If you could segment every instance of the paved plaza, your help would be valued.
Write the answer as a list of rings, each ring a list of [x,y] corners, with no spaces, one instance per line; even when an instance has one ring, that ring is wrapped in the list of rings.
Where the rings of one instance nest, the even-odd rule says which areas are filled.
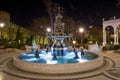
[[[12,60],[13,56],[14,56],[22,52],[25,52],[23,51],[22,51],[14,49],[8,49],[4,50],[0,50],[0,80],[120,80],[120,53],[116,53],[113,51],[107,51],[96,53],[99,54],[100,54],[104,56],[104,61],[105,61],[104,65],[103,65],[99,68],[95,69],[91,71],[89,71],[78,73],[71,75],[73,74],[70,74],[71,78],[70,76],[68,79],[66,75],[56,75],[55,74],[54,79],[49,76],[51,75],[42,75],[35,73],[37,74],[35,74],[28,72],[27,72],[17,69],[13,66],[11,66],[12,62],[11,64]],[[7,62],[10,62],[7,64],[7,68],[4,64]],[[8,72],[5,70],[3,69],[8,68]],[[41,77],[43,77],[48,77],[45,79]],[[89,65],[88,67],[90,67]]]

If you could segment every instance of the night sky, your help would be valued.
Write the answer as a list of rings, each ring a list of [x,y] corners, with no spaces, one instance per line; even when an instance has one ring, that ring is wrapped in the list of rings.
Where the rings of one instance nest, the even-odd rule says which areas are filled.
[[[117,0],[53,0],[51,1],[56,2],[63,7],[64,7],[65,11],[64,14],[65,16],[69,16],[75,19],[75,20],[79,20],[83,22],[86,26],[94,25],[101,26],[102,22],[102,20],[103,18],[108,19],[112,18],[113,16],[117,16],[115,17],[120,18],[120,8],[118,8],[117,4]],[[45,5],[44,0],[0,0],[0,10],[2,10],[10,13],[11,15],[11,22],[12,22],[21,26],[28,26],[28,24],[33,20],[31,19],[39,17],[44,16],[48,16],[48,15]]]

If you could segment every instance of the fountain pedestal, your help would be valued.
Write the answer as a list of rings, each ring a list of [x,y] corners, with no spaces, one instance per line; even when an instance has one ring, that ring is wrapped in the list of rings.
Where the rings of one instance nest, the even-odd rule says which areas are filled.
[[[54,35],[50,35],[46,37],[54,39],[54,43],[51,48],[51,50],[52,54],[54,50],[55,51],[57,52],[57,56],[64,56],[67,52],[67,47],[63,42],[64,38],[71,38],[71,36],[63,35],[58,35],[52,36]]]

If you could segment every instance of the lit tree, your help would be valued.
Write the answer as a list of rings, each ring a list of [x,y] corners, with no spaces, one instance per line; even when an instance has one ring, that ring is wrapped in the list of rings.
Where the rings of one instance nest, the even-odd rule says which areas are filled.
[[[102,41],[102,28],[98,27],[93,27],[89,29],[89,39],[93,41]]]
[[[10,20],[10,14],[9,13],[4,11],[0,11],[0,23],[1,21],[4,22],[9,22]]]
[[[54,26],[55,18],[58,12],[58,7],[60,6],[56,3],[53,3],[52,0],[45,0],[45,3],[47,11],[49,16],[50,22],[50,26],[52,29],[53,30],[54,30]],[[60,10],[61,14],[63,14],[64,10],[64,8],[62,6]]]
[[[38,39],[37,40],[38,44],[41,40],[41,38],[43,42],[42,42],[44,45],[44,39],[46,36],[46,31],[45,31],[48,26],[49,28],[49,19],[46,17],[43,17],[39,18],[33,19],[32,23],[30,24],[29,28],[32,32],[33,34],[31,35],[35,35]]]
[[[66,34],[71,34],[71,32],[75,32],[76,28],[76,25],[74,21],[71,17],[65,17],[64,19],[65,25],[64,29],[66,30],[64,30]]]
[[[8,27],[10,27],[11,26],[10,21],[10,14],[9,13],[4,11],[0,11],[0,23],[4,23],[4,27],[2,29],[2,37],[5,38],[9,36],[4,32],[6,32],[8,31]]]
[[[81,35],[79,31],[80,26],[81,27],[85,29],[85,27],[81,21],[79,20],[75,20],[75,27],[74,25],[75,28],[73,32],[74,32],[74,37],[79,44],[81,40]],[[83,34],[82,35],[83,40],[84,38],[85,30]]]
[[[42,35],[46,32],[44,32],[47,26],[48,28],[49,24],[49,19],[46,17],[38,17],[40,18],[33,19],[32,23],[30,24],[29,29],[33,32],[34,36],[35,34],[37,35],[40,34],[38,35]]]

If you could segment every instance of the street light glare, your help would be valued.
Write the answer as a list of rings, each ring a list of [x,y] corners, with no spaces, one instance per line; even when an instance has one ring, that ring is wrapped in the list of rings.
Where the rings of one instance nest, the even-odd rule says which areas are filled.
[[[47,32],[50,32],[52,30],[49,28],[47,28]]]
[[[79,32],[82,32],[80,33],[84,32],[84,29],[83,28],[79,28]]]
[[[76,44],[76,42],[77,41],[73,40],[73,44]]]
[[[4,23],[0,23],[0,26],[1,28],[4,27]]]

